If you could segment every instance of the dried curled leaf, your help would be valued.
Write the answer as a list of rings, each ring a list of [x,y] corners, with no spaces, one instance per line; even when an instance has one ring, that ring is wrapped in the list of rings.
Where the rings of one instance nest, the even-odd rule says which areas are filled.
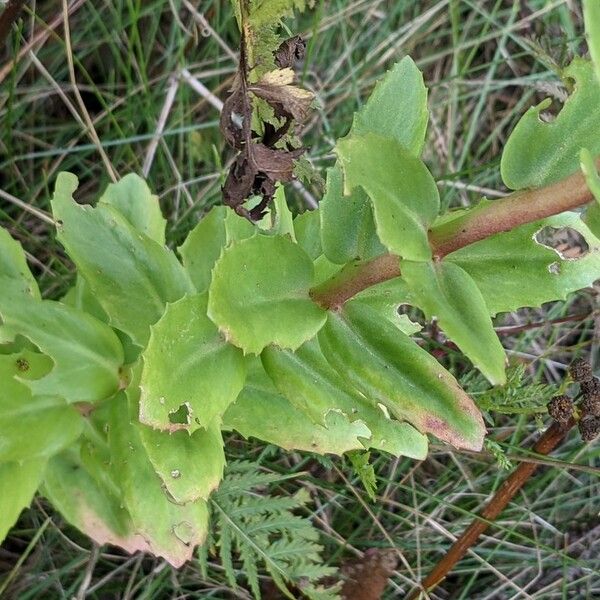
[[[248,90],[258,97],[266,101],[274,109],[276,117],[294,119],[299,122],[304,121],[308,115],[309,110],[314,98],[314,94],[308,90],[292,85],[294,78],[294,72],[288,68],[267,72],[256,85],[249,86]]]

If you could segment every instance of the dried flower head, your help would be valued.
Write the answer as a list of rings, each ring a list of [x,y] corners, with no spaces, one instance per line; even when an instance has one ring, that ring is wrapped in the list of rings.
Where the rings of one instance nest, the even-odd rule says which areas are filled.
[[[559,423],[565,424],[569,421],[573,414],[573,401],[569,396],[563,395],[553,396],[547,406],[548,412],[553,419]]]
[[[579,422],[579,430],[583,441],[589,442],[595,439],[600,433],[600,417],[592,416],[587,416],[582,418]]]

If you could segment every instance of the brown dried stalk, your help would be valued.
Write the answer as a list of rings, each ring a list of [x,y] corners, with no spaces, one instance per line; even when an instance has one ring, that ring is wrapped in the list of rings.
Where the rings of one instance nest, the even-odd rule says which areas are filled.
[[[501,513],[511,500],[538,468],[538,463],[522,462],[501,486],[488,504],[450,548],[446,554],[435,566],[429,574],[422,582],[420,588],[415,590],[408,596],[408,600],[414,600],[422,594],[425,598],[427,593],[436,587],[447,575],[457,562],[461,560],[475,543],[480,536]],[[571,419],[565,426],[555,422],[549,427],[534,446],[532,451],[540,455],[546,455],[556,448],[575,424],[575,420]]]

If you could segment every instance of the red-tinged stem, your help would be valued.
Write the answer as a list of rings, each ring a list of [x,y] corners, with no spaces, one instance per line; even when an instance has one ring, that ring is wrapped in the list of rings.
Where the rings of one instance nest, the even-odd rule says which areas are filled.
[[[511,500],[538,468],[539,463],[523,462],[517,468],[500,487],[488,504],[450,548],[441,560],[437,563],[429,574],[421,583],[420,589],[416,590],[409,595],[408,600],[413,600],[423,593],[423,598],[444,579],[457,562],[461,560],[475,543],[479,537],[501,513]],[[533,452],[542,455],[547,455],[559,444],[576,422],[572,419],[568,424],[562,426],[557,423],[553,423],[540,438],[533,448]]]
[[[578,172],[558,182],[541,188],[513,193],[507,197],[484,204],[452,220],[433,228],[428,233],[433,256],[437,260],[459,249],[496,234],[508,231],[525,224],[583,206],[595,199],[586,184],[584,175]],[[399,258],[389,253],[367,261],[354,263],[344,268],[337,276],[312,290],[311,297],[322,307],[328,309],[337,309],[359,292],[376,284],[400,276]]]

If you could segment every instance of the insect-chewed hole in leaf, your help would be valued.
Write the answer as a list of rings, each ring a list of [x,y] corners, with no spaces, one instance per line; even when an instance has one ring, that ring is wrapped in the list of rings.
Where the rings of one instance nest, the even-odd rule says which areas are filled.
[[[586,255],[589,250],[589,246],[581,233],[571,227],[558,228],[547,226],[537,232],[534,236],[534,240],[539,244],[547,247],[553,250],[564,260],[576,260],[581,258]],[[549,267],[549,272],[557,274],[560,270],[560,263],[552,263]]]
[[[422,327],[427,323],[427,319],[423,311],[419,308],[409,304],[400,304],[397,309],[398,315],[408,317],[412,322],[421,326]]]
[[[171,424],[178,425],[189,425],[191,422],[191,411],[187,403],[184,403],[175,411],[169,413],[169,420]]]
[[[564,104],[568,97],[570,91],[575,87],[575,81],[571,78],[567,78],[567,89],[552,83],[546,82],[539,88],[547,97],[543,105],[543,110],[539,113],[540,120],[546,123],[550,123],[555,120],[563,108]]]

